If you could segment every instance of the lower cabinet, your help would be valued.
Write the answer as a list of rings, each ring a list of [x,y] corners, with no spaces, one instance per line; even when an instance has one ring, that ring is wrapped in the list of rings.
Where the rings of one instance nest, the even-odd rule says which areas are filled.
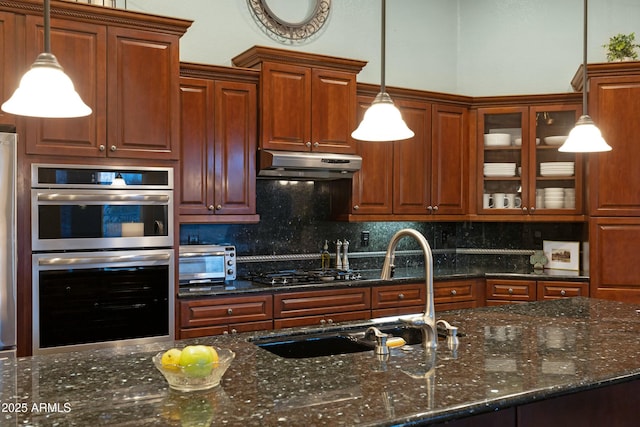
[[[369,319],[371,315],[371,288],[367,287],[358,287],[360,288],[331,289],[312,291],[286,292],[274,295],[274,329],[292,327],[317,325],[321,326],[338,322]]]
[[[417,284],[395,285],[373,287],[371,297],[372,301],[371,306],[371,317],[374,318],[407,314],[413,314],[423,312],[425,308],[426,298],[425,283],[419,283]]]
[[[486,305],[491,306],[516,303],[522,303],[531,301],[583,296],[589,296],[589,282],[553,281],[519,280],[499,279],[486,279]]]
[[[473,308],[482,306],[484,301],[484,293],[483,284],[484,280],[473,279],[467,280],[456,280],[434,281],[434,302],[436,311],[441,311],[458,309]]]
[[[263,330],[269,330],[273,328],[273,295],[253,295],[251,296],[216,297],[179,301],[179,339],[193,338],[204,336],[238,332],[245,332]]]

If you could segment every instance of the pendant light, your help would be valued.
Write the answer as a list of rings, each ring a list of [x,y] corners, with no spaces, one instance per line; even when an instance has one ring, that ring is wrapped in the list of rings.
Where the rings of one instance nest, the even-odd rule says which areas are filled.
[[[603,138],[601,133],[594,123],[587,110],[587,87],[588,83],[587,76],[587,32],[588,0],[584,0],[584,6],[583,63],[582,67],[583,73],[583,113],[576,123],[575,127],[571,131],[567,139],[564,143],[558,150],[562,152],[600,152],[609,151],[612,149]]]
[[[394,141],[407,139],[414,136],[414,132],[408,128],[401,115],[400,111],[394,104],[390,96],[386,91],[385,80],[385,62],[386,0],[382,0],[382,11],[381,60],[382,64],[381,73],[381,88],[371,105],[367,110],[362,121],[356,130],[352,132],[351,136],[355,139],[365,141]]]
[[[55,57],[51,52],[50,41],[50,0],[44,0],[44,52],[39,55],[36,60],[22,78],[18,87],[10,99],[2,104],[2,111],[15,115],[48,118],[66,118],[87,116],[92,113],[91,108],[86,105],[75,90],[72,81],[65,73]]]

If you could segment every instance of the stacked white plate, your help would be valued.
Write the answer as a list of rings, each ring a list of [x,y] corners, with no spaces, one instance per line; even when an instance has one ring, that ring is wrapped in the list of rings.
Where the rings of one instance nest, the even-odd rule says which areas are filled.
[[[484,144],[486,147],[497,146],[511,146],[511,135],[508,133],[493,133],[489,134],[484,134]]]
[[[544,207],[550,209],[555,209],[564,208],[564,204],[565,198],[564,188],[552,188],[548,187],[544,189]]]
[[[565,188],[564,191],[564,207],[572,209],[575,208],[575,189],[573,188]]]
[[[544,162],[540,164],[540,172],[541,176],[574,176],[574,162]]]
[[[484,163],[484,176],[489,177],[511,177],[515,176],[516,170],[516,163]]]

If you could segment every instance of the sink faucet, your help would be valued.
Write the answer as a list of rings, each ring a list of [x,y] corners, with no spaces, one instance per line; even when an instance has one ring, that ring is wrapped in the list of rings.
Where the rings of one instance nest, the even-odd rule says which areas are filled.
[[[411,327],[422,329],[423,341],[423,347],[428,348],[435,348],[437,345],[437,328],[435,318],[433,284],[433,261],[431,249],[425,237],[419,231],[412,229],[402,229],[395,233],[389,243],[381,273],[381,280],[390,280],[394,266],[395,251],[399,240],[406,236],[411,236],[417,240],[424,254],[425,276],[426,302],[425,312],[420,316],[416,316],[408,318],[402,318],[401,321]]]

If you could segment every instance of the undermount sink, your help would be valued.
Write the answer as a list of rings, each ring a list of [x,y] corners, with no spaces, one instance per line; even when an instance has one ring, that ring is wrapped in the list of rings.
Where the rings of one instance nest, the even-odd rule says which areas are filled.
[[[270,336],[258,338],[252,341],[257,346],[272,353],[284,358],[309,358],[370,351],[375,349],[375,339],[365,339],[366,327],[350,331],[340,331],[317,334],[305,334],[282,336]],[[418,344],[422,342],[422,332],[417,329],[394,325],[387,327],[379,327],[381,332],[397,337],[402,337],[408,345]]]

